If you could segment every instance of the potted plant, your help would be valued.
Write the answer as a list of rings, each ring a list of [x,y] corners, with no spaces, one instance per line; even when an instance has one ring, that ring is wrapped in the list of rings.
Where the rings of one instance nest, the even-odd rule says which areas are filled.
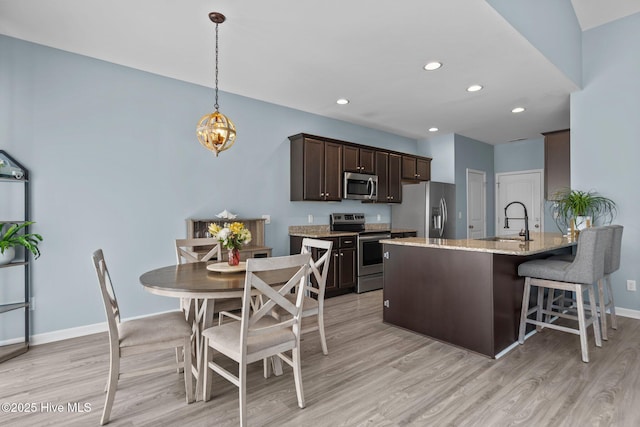
[[[36,259],[40,256],[38,245],[43,239],[41,235],[32,233],[24,233],[20,234],[19,232],[35,222],[26,221],[28,222],[12,224],[4,234],[2,231],[5,227],[6,223],[0,223],[0,265],[11,263],[15,256],[15,246],[22,246],[33,254]]]
[[[552,214],[560,231],[563,232],[571,227],[571,222],[573,219],[575,228],[579,230],[585,228],[598,222],[605,224],[611,223],[617,211],[616,202],[593,191],[586,191],[571,189],[566,189],[555,192],[552,208]]]

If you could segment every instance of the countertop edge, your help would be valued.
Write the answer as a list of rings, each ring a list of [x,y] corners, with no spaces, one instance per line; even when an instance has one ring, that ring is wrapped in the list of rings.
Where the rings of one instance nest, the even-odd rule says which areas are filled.
[[[575,240],[570,242],[567,238],[555,233],[538,233],[536,236],[541,243],[531,243],[538,246],[533,248],[528,248],[529,243],[519,242],[497,242],[469,239],[460,239],[456,240],[450,239],[401,238],[380,240],[382,244],[387,244],[403,246],[421,247],[463,251],[479,252],[519,256],[528,256],[556,250],[572,246],[576,244]],[[517,249],[512,248],[517,244]]]

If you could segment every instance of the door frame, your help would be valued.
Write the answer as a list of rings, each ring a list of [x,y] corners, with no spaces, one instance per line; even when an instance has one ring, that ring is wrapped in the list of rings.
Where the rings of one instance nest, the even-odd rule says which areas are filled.
[[[530,170],[526,170],[495,173],[495,226],[496,234],[497,236],[497,231],[500,226],[498,222],[499,217],[498,213],[500,208],[499,205],[499,177],[504,176],[510,176],[536,173],[540,173],[540,199],[541,203],[540,210],[540,232],[544,232],[545,206],[546,200],[544,196],[544,169],[532,169]]]
[[[487,176],[486,171],[478,170],[467,168],[466,171],[466,190],[467,216],[466,220],[467,228],[466,234],[468,239],[469,237],[469,184],[469,172],[479,174],[483,175],[482,195],[482,204],[484,208],[483,237],[486,237],[487,233]]]

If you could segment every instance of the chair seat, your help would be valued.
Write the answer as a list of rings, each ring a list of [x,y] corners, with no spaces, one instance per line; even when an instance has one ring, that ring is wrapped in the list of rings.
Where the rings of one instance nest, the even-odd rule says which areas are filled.
[[[176,311],[174,312],[164,313],[139,319],[130,320],[119,324],[120,348],[157,343],[174,341],[191,335],[191,327],[186,321],[182,312]]]
[[[572,262],[550,259],[543,259],[541,260],[534,260],[523,263],[518,266],[518,275],[522,277],[528,277],[562,282],[586,284],[591,284],[587,276],[573,273],[570,270]]]
[[[209,345],[229,357],[240,359],[241,321],[236,321],[217,326],[207,329],[201,334],[209,340]],[[262,335],[256,335],[248,337],[247,350],[247,356],[254,354],[266,349],[290,343],[293,348],[296,343],[296,338],[293,332],[289,329],[281,329],[273,332],[269,332]],[[271,326],[278,324],[279,322],[271,316],[265,316],[257,321],[254,327],[259,328]]]
[[[314,315],[318,314],[319,310],[319,305],[318,300],[307,296],[305,296],[303,300],[303,307],[302,316],[305,317]],[[276,306],[273,310],[273,312],[276,316],[276,318],[290,317],[290,313],[280,306]],[[292,304],[295,304],[296,300],[295,294],[290,294],[285,296]]]

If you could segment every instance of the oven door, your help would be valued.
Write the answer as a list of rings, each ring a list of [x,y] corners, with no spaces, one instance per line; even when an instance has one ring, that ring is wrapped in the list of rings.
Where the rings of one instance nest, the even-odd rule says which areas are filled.
[[[391,238],[390,233],[381,233],[377,234],[358,235],[358,276],[364,276],[374,274],[382,273],[383,269],[383,247],[379,240]]]

